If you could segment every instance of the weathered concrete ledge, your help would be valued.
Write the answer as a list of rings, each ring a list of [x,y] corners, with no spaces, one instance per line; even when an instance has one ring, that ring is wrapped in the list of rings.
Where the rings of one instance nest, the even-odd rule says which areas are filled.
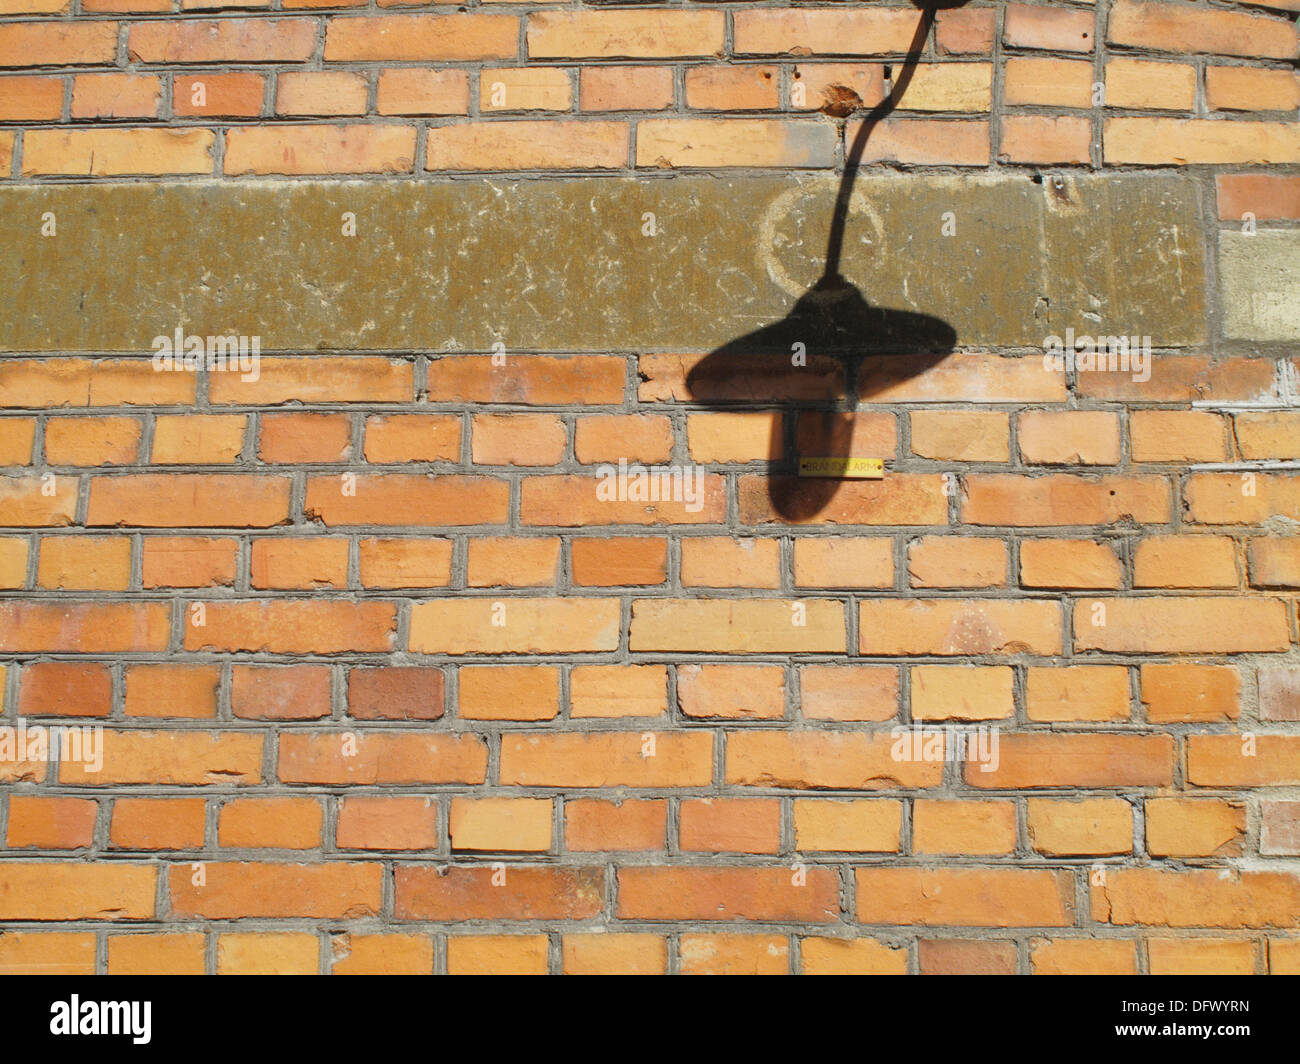
[[[10,295],[0,306],[0,350],[149,352],[153,337],[182,327],[187,333],[259,335],[263,350],[490,350],[497,341],[514,350],[705,350],[781,317],[821,272],[836,185],[825,177],[772,177],[403,182],[176,183],[16,186],[0,189],[0,287]],[[864,176],[858,183],[846,231],[842,271],[873,305],[929,315],[951,325],[958,346],[1039,345],[1050,333],[1141,334],[1161,348],[1197,344],[1206,338],[1206,235],[1193,179],[1145,174],[1073,177],[1036,183],[1027,176]],[[53,214],[56,235],[42,236],[42,220]],[[344,235],[348,214],[355,215],[356,236]]]

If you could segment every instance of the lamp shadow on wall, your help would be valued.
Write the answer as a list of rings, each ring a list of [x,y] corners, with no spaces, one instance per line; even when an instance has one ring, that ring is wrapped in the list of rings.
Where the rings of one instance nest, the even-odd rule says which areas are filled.
[[[834,208],[823,275],[796,303],[784,318],[727,342],[704,357],[687,373],[686,386],[692,398],[709,409],[736,409],[731,404],[755,395],[755,378],[770,384],[780,395],[781,411],[797,411],[800,400],[820,399],[816,367],[830,362],[839,366],[847,410],[819,414],[827,424],[817,435],[824,449],[814,457],[848,457],[851,440],[853,413],[859,399],[866,399],[885,386],[884,376],[872,374],[859,380],[865,362],[875,354],[908,355],[902,376],[915,376],[941,361],[955,349],[956,332],[947,322],[928,314],[871,305],[860,290],[838,272],[853,186],[867,142],[879,123],[897,108],[910,81],[935,17],[935,9],[961,6],[966,0],[915,1],[923,12],[906,57],[888,96],[865,115],[848,150]],[[796,476],[769,473],[767,487],[773,510],[789,521],[805,521],[816,517],[829,504],[840,487],[840,479]],[[802,345],[808,363],[802,368],[791,361],[797,345]],[[894,363],[887,383],[896,383],[900,376]]]

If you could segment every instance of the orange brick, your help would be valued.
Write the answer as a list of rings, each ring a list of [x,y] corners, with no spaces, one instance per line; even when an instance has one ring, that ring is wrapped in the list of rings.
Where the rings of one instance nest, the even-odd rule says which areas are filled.
[[[0,418],[0,465],[31,465],[35,435],[35,420],[31,418]]]
[[[1220,597],[1146,597],[1139,599],[1112,599],[1096,608],[1100,600],[1076,600],[1074,608],[1075,651],[1091,649],[1133,653],[1222,653],[1284,651],[1290,646],[1285,606],[1279,600],[1235,599]]]
[[[1085,939],[1050,939],[1035,938],[1030,941],[1030,962],[1033,973],[1040,975],[1137,975],[1136,943],[1126,940],[1093,938]]]
[[[725,780],[730,784],[795,789],[875,790],[893,787],[929,787],[941,782],[943,764],[939,761],[899,761],[894,755],[894,741],[888,734],[820,730],[738,731],[727,735]]]
[[[1092,125],[1087,118],[1070,116],[1014,115],[1004,117],[1000,146],[999,159],[1019,163],[1058,163],[1083,165],[1089,163],[1091,155]]]
[[[611,169],[627,165],[629,130],[620,122],[551,119],[498,122],[469,122],[430,128],[427,132],[425,169],[479,171],[530,169]]]
[[[1019,416],[1018,435],[1021,454],[1026,462],[1040,464],[1087,464],[1114,465],[1120,460],[1120,424],[1118,415],[1100,411],[1030,411]]]
[[[937,52],[942,55],[991,54],[995,32],[995,12],[989,9],[938,9],[936,13],[936,26],[935,35]]]
[[[43,932],[9,931],[0,934],[0,974],[9,976],[24,975],[95,975],[96,935],[92,932]]]
[[[1194,109],[1196,86],[1196,70],[1191,64],[1149,61],[1124,57],[1107,59],[1105,70],[1105,103],[1110,107],[1150,110],[1155,109],[1189,111]]]
[[[69,537],[45,537],[40,540],[37,582],[43,588],[66,590],[127,590],[130,582],[131,564],[131,544],[128,537],[73,536]]]
[[[259,74],[240,72],[236,73],[208,73],[192,76],[177,76],[173,77],[172,100],[173,113],[178,117],[204,116],[246,118],[256,117],[262,114],[266,78]]]
[[[411,68],[381,70],[378,81],[377,112],[383,115],[466,115],[469,107],[469,84],[467,72],[462,70],[430,70]]]
[[[9,76],[0,80],[0,121],[56,121],[61,117],[64,92],[64,82],[62,78],[43,76]]]
[[[1242,457],[1249,459],[1286,459],[1300,456],[1300,411],[1278,411],[1263,413],[1240,413],[1234,416],[1233,423],[1235,439]]]
[[[1296,46],[1293,28],[1285,22],[1242,12],[1190,9],[1171,4],[1144,2],[1140,0],[1117,0],[1109,16],[1107,38],[1109,43],[1176,53],[1234,55],[1256,58],[1293,59]]]
[[[1094,16],[1091,10],[1048,8],[1018,4],[1007,6],[1002,43],[1018,48],[1037,49],[1086,53],[1094,50]]]
[[[150,535],[144,538],[142,554],[143,587],[147,589],[159,587],[200,587],[233,585],[237,568],[238,544],[234,539],[209,539]]]
[[[1105,542],[1069,539],[1022,540],[1020,551],[1021,585],[1027,587],[1072,588],[1120,588],[1123,578],[1123,567],[1112,546]]]
[[[593,799],[574,799],[566,802],[565,844],[567,849],[581,852],[604,851],[642,851],[663,849],[666,843],[667,802],[654,799],[627,799],[612,801]]]
[[[45,453],[47,461],[54,465],[89,466],[131,464],[138,457],[141,434],[141,422],[134,418],[111,418],[59,418],[48,421],[45,432]]]
[[[380,524],[394,526],[505,523],[508,511],[509,487],[505,481],[487,477],[452,475],[392,474],[358,474],[352,482],[337,475],[308,476],[304,508],[330,527],[357,524]]]
[[[1248,212],[1263,220],[1300,218],[1300,177],[1266,174],[1224,174],[1217,177],[1219,217],[1225,219],[1239,219]],[[1248,419],[1253,415],[1243,415]]]
[[[778,67],[745,65],[740,66],[701,66],[688,68],[685,77],[685,101],[689,109],[730,112],[749,110],[775,110],[779,103]]]
[[[1002,735],[999,743],[998,762],[995,766],[967,763],[965,774],[966,782],[975,787],[1009,789],[1053,788],[1121,788],[1171,785],[1173,770],[1173,740],[1169,735],[1041,734]]]
[[[673,77],[671,67],[591,66],[581,68],[579,75],[579,92],[580,106],[583,111],[662,110],[671,106],[673,101]]]
[[[1083,109],[1091,107],[1093,94],[1093,66],[1087,61],[1046,58],[1016,57],[1006,58],[1003,93],[1005,103],[1013,105],[1057,106]],[[1108,79],[1112,76],[1108,66]]]
[[[667,712],[667,668],[659,665],[577,665],[571,670],[569,679],[570,717],[576,719],[595,717],[657,717]]]
[[[1164,523],[1169,519],[1171,508],[1169,485],[1164,480],[1154,477],[1101,476],[1090,477],[1061,473],[1035,477],[1025,477],[1008,474],[972,474],[965,479],[966,495],[962,505],[962,520],[980,525],[1036,526],[1089,524],[1098,525],[1111,524],[1127,517],[1140,523]]]
[[[318,972],[320,943],[317,935],[304,932],[268,932],[242,933],[223,933],[217,936],[217,973],[225,975],[314,975]]]
[[[562,941],[563,973],[571,975],[651,975],[664,974],[667,969],[667,943],[665,938],[652,934],[630,933],[564,934]]]
[[[358,666],[349,670],[347,692],[348,711],[351,716],[360,719],[427,720],[440,719],[444,713],[444,675],[441,669],[429,666]]]
[[[283,783],[356,784],[482,783],[486,777],[487,751],[482,739],[473,735],[308,733],[296,732],[281,735],[277,776]]]
[[[801,939],[802,970],[805,975],[902,975],[907,973],[907,955],[905,949],[887,945],[875,939],[867,938],[848,939],[810,938]]]
[[[263,461],[275,463],[343,462],[351,457],[351,427],[347,415],[329,414],[288,414],[270,413],[261,416],[258,454]],[[368,460],[380,460],[367,455]]]
[[[1009,419],[1006,413],[987,411],[914,411],[910,414],[912,451],[925,458],[994,462],[1006,462],[1010,459],[1009,438]]]
[[[121,935],[109,935],[107,942],[107,971],[109,975],[203,975],[206,971],[206,937],[200,933],[177,932]]]
[[[835,148],[831,127],[821,122],[758,118],[654,118],[641,120],[637,126],[636,163],[638,167],[704,168],[725,167],[819,168],[830,166]]]
[[[1149,972],[1153,975],[1254,975],[1257,969],[1257,945],[1253,940],[1199,938],[1195,939],[1151,938],[1147,943]]]
[[[217,710],[217,697],[220,678],[219,665],[162,664],[132,664],[125,668],[125,712],[128,717],[215,718]]]
[[[101,21],[74,22],[47,21],[43,22],[9,22],[0,27],[0,67],[100,65],[114,63],[117,47],[118,23]]]
[[[606,539],[584,538],[573,540],[571,546],[573,581],[580,586],[654,585],[663,583],[667,577],[667,540],[660,538],[617,537]]]
[[[683,934],[679,942],[680,970],[683,975],[787,975],[789,971],[789,949],[787,940],[781,936],[758,934]]]
[[[1139,541],[1134,556],[1134,587],[1191,588],[1235,588],[1239,585],[1237,550],[1235,543],[1228,537],[1206,536],[1153,536]]]
[[[1300,135],[1292,122],[1228,122],[1204,119],[1116,117],[1107,119],[1104,125],[1104,159],[1107,164],[1169,165],[1282,163],[1300,161]]]
[[[214,134],[208,130],[100,128],[69,130],[30,130],[25,134],[22,168],[23,175],[90,176],[209,175],[213,168]]]
[[[461,452],[461,418],[455,415],[396,414],[392,415],[372,415],[365,420],[365,456],[368,463],[385,463],[459,461]]]
[[[450,584],[453,546],[451,540],[402,538],[382,539],[362,538],[359,545],[360,580],[363,587],[372,588],[444,587]]]
[[[114,801],[110,832],[111,844],[115,847],[134,850],[181,850],[201,847],[204,841],[205,827],[205,801],[200,798],[119,798]]]
[[[110,672],[106,665],[57,662],[37,662],[25,666],[21,672],[18,711],[20,716],[50,716],[107,717],[111,711],[113,686]]]
[[[1074,923],[1073,879],[1067,873],[1042,869],[1006,869],[952,868],[936,869],[875,867],[856,869],[857,920],[864,924],[964,925],[985,927],[1030,926],[1068,926]]]
[[[1022,653],[1059,654],[1062,636],[1060,615],[1054,603],[1032,601],[936,599],[888,600],[863,600],[859,607],[859,653],[874,655],[925,654],[948,655]]]
[[[487,666],[467,665],[459,668],[459,715],[465,719],[494,720],[551,720],[559,714],[559,670],[553,666]]]
[[[310,125],[278,125],[263,127],[252,126],[234,127],[227,131],[224,170],[226,175],[260,174],[409,173],[413,167],[415,147],[415,131],[413,127],[388,125],[346,125],[332,126]]]
[[[614,650],[619,642],[619,601],[615,599],[556,598],[543,600],[514,598],[496,604],[488,598],[424,600],[411,608],[410,650],[423,653],[469,654],[552,653]]]
[[[427,935],[343,933],[335,936],[332,972],[337,975],[389,974],[394,975],[427,975],[433,971],[434,951],[432,938]]]
[[[250,556],[250,586],[254,588],[287,589],[339,588],[347,586],[349,542],[346,538],[317,536],[288,538],[257,538],[252,541]]]
[[[648,733],[625,732],[550,734],[511,733],[502,735],[500,781],[504,786],[555,787],[703,787],[712,781],[712,736],[702,732],[670,732]]]
[[[1132,809],[1128,802],[1118,799],[1102,798],[1079,800],[1035,799],[1028,801],[1028,827],[1030,844],[1036,852],[1052,856],[1110,855],[1131,853],[1133,848]]]
[[[447,970],[449,975],[545,975],[548,969],[549,941],[547,935],[453,935],[447,939]]]
[[[1146,844],[1148,852],[1154,856],[1196,857],[1237,856],[1243,853],[1246,828],[1245,806],[1241,803],[1210,799],[1156,798],[1145,801]]]
[[[221,805],[218,822],[218,845],[225,848],[314,849],[320,847],[323,819],[321,805],[316,798],[269,797],[236,799]]]
[[[679,843],[683,851],[756,853],[773,854],[780,849],[780,803],[772,799],[692,799],[682,801],[679,814]]]
[[[1006,585],[1007,553],[1005,544],[999,540],[985,538],[933,536],[911,541],[908,545],[908,573],[911,587],[962,588],[980,588]]]
[[[364,114],[367,106],[368,80],[363,74],[338,71],[284,71],[277,76],[275,108],[277,114],[295,116],[340,116]]]
[[[57,921],[87,919],[102,920],[146,920],[155,917],[157,867],[150,865],[119,862],[93,864],[68,861],[31,862],[8,860],[0,863],[0,918],[9,921]]]
[[[687,416],[687,435],[691,457],[702,462],[744,462],[767,459],[779,460],[783,455],[782,418],[779,413],[738,413],[692,414]]]
[[[893,586],[894,578],[892,541],[884,538],[801,537],[794,541],[794,565],[795,585],[802,587],[888,588]],[[765,586],[756,582],[747,586]],[[779,586],[779,580],[770,586]]]
[[[518,52],[518,21],[514,16],[481,14],[399,15],[387,13],[380,16],[337,18],[328,21],[324,57],[327,62],[407,61],[497,59],[514,58]]]
[[[585,464],[616,462],[622,457],[630,462],[657,463],[667,462],[671,455],[673,440],[672,424],[668,418],[660,415],[588,415],[577,419],[575,431],[575,454],[579,462]]]
[[[724,16],[721,11],[583,11],[537,11],[528,16],[527,39],[528,54],[532,59],[605,57],[658,58],[720,54],[723,47]]]
[[[502,415],[474,415],[471,442],[472,461],[479,465],[516,465],[531,466],[556,465],[563,459],[567,444],[567,429],[559,417],[547,414],[506,414]]]
[[[1015,943],[997,940],[923,939],[918,942],[918,961],[920,973],[924,975],[1016,975],[1017,953]]]
[[[515,537],[473,537],[468,542],[467,584],[471,587],[515,586],[550,587],[556,585],[559,569],[561,540],[554,537],[522,538]]]
[[[309,665],[268,666],[238,664],[233,667],[230,697],[233,716],[242,719],[278,720],[320,719],[330,714],[330,671],[327,666]]]
[[[310,58],[315,48],[316,24],[314,20],[303,18],[266,19],[262,18],[213,20],[186,19],[137,22],[130,27],[127,52],[133,61],[148,63],[210,63],[303,62]]]
[[[440,920],[554,920],[588,919],[604,911],[605,873],[600,867],[554,867],[510,865],[503,876],[488,866],[456,866],[446,867],[403,865],[395,870],[395,914],[399,919]]]
[[[98,807],[94,800],[74,798],[57,798],[32,795],[12,794],[9,799],[6,844],[13,849],[29,848],[63,850],[86,848],[92,846]]]
[[[1048,722],[1077,721],[1116,721],[1130,719],[1131,713],[1128,669],[1120,666],[1068,666],[1040,667],[1030,666],[1027,671],[1026,694],[1026,714],[1030,720]]]
[[[240,456],[247,419],[243,415],[163,416],[155,417],[155,424],[151,460],[154,465],[177,464],[211,464],[236,462]]]
[[[256,476],[237,474],[172,474],[131,474],[123,476],[92,478],[86,524],[90,526],[101,525],[147,527],[268,527],[289,520],[289,479],[285,477]]]
[[[343,798],[338,805],[337,844],[342,849],[375,850],[426,850],[435,848],[438,843],[438,805],[436,799],[425,797],[354,797]]]
[[[783,54],[878,55],[903,53],[908,50],[919,22],[919,13],[907,10],[827,9],[738,10],[734,16],[734,51],[738,54],[779,55]]]
[[[887,800],[852,800],[796,799],[793,805],[795,845],[799,851],[867,852],[897,852],[900,847],[902,816],[902,802]]]
[[[1220,415],[1211,412],[1150,410],[1130,413],[1130,430],[1134,462],[1179,462],[1221,461],[1227,457],[1225,442],[1225,425]]]
[[[161,82],[156,76],[128,74],[88,74],[75,76],[73,82],[71,118],[76,119],[157,118],[161,97]]]
[[[256,784],[262,780],[263,736],[243,732],[221,732],[138,730],[127,731],[107,730],[102,734],[103,766],[98,772],[79,762],[65,761],[60,766],[60,782],[68,785],[171,784],[182,786],[198,786],[216,784]]]
[[[899,681],[897,668],[885,666],[839,665],[811,665],[800,668],[801,710],[803,718],[848,721],[882,721],[891,719],[898,714]]]
[[[741,920],[780,922],[825,923],[837,920],[840,912],[836,876],[831,868],[808,867],[797,884],[787,868],[733,867],[626,867],[618,869],[618,917],[633,920]]]
[[[571,108],[573,91],[572,81],[568,71],[555,67],[485,68],[479,72],[479,108],[481,113],[496,111],[566,111]]]
[[[194,885],[189,865],[171,865],[169,883],[173,914],[180,917],[216,919],[305,917],[323,919],[358,918],[377,915],[381,904],[383,870],[376,864],[337,862],[310,864],[276,864],[247,861],[209,861],[204,864],[205,884]]]
[[[0,648],[9,653],[56,653],[111,654],[125,652],[166,650],[170,638],[170,608],[168,604],[152,602],[115,603],[77,603],[0,602]]]
[[[622,402],[627,372],[625,359],[606,356],[584,356],[564,358],[537,356],[510,356],[507,366],[494,366],[491,356],[460,356],[431,359],[428,375],[428,397],[430,402],[508,403],[526,405],[608,404]]]
[[[1300,903],[1300,889],[1293,874],[1283,872],[1212,869],[1173,870],[1154,867],[1108,869],[1104,886],[1090,886],[1093,919],[1117,926],[1148,924],[1164,927],[1243,927],[1290,926]]]
[[[776,539],[738,539],[722,537],[688,537],[681,540],[681,578],[683,586],[693,587],[780,588],[780,544]]]
[[[795,110],[817,110],[827,114],[844,116],[859,108],[875,106],[884,100],[883,66],[878,64],[820,63],[802,63],[792,68],[790,76],[790,107]]]
[[[1013,670],[1008,666],[924,665],[911,668],[911,710],[913,720],[995,720],[1014,717]]]
[[[312,600],[278,600],[272,601],[210,602],[206,604],[206,623],[201,627],[195,625],[193,610],[187,618],[184,642],[187,650],[261,651],[287,654],[304,653],[381,652],[392,650],[396,625],[396,611],[393,605],[374,601],[356,602]]]
[[[913,846],[916,853],[994,855],[1012,853],[1016,846],[1016,814],[1014,803],[1006,801],[984,801],[932,800],[916,800],[913,810]]]
[[[545,852],[552,848],[552,801],[544,798],[470,798],[453,797],[450,810],[449,833],[452,851]]]

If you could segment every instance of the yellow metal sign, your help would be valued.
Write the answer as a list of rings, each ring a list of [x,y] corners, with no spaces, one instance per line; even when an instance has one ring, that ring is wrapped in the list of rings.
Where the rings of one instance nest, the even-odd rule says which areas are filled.
[[[798,472],[800,477],[818,477],[856,479],[884,479],[884,460],[880,458],[842,457],[800,457]]]

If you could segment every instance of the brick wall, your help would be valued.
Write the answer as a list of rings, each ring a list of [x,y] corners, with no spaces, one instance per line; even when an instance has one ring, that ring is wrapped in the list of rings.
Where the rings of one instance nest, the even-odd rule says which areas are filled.
[[[939,11],[932,27],[907,3],[419,4],[157,0],[0,0],[0,439],[0,972],[1300,972],[1300,310],[1300,135],[1295,2],[972,3]],[[257,337],[256,368],[167,367],[154,356],[180,335]],[[1043,350],[1066,332],[1148,340],[1144,364],[1053,366]],[[700,490],[655,501],[606,491],[619,464],[668,467]],[[884,458],[884,479],[798,477],[807,458]],[[837,288],[819,283],[837,202],[846,214]],[[91,744],[53,759],[36,737],[61,726]],[[858,133],[868,133],[851,195],[835,190]]]

